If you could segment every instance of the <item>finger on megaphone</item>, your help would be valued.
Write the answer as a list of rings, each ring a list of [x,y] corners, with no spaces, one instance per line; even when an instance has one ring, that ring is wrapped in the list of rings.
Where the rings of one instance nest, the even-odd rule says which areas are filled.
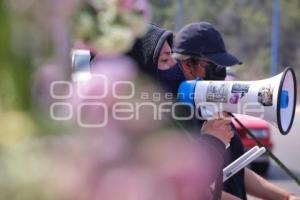
[[[216,112],[218,113],[214,113],[212,116],[211,120],[216,120],[221,119],[221,114],[222,116],[221,112]]]
[[[229,118],[221,118],[217,120],[219,121],[217,122],[221,125],[219,126],[226,126],[228,129],[231,123],[231,119]]]
[[[220,112],[223,118],[225,118],[230,117],[229,113],[227,111],[223,111],[221,112]]]
[[[222,112],[218,112],[213,115],[213,119],[217,119],[221,120],[219,119],[226,120],[224,119],[228,120],[231,120],[231,116],[227,113],[229,112],[223,111]]]
[[[221,113],[222,119],[223,119],[226,120],[224,119],[231,121],[232,121],[232,117],[229,112],[225,111],[222,111]]]

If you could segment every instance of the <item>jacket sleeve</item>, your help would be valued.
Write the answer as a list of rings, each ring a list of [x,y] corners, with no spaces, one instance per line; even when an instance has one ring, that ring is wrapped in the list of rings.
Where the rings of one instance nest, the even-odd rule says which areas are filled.
[[[208,188],[215,182],[222,172],[224,164],[225,154],[226,149],[224,143],[215,137],[210,135],[204,134],[203,134],[199,137],[199,141],[201,150],[201,159],[203,160],[201,168],[201,172],[203,175],[203,180],[202,185],[201,183],[202,188]]]

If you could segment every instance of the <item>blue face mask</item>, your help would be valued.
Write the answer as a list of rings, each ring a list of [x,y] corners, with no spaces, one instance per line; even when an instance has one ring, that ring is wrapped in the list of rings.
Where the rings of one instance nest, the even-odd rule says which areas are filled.
[[[181,82],[185,80],[184,74],[183,73],[181,69],[180,63],[177,63],[169,69],[165,70],[162,70],[158,69],[158,79],[159,81],[167,92],[172,92],[173,94],[177,94],[177,91],[179,86]]]

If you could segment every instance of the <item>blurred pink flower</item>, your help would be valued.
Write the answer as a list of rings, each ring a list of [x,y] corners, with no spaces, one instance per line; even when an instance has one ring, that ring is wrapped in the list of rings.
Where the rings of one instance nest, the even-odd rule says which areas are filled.
[[[81,81],[73,83],[73,95],[70,101],[73,107],[75,115],[87,123],[94,124],[101,124],[106,120],[111,119],[112,114],[111,111],[112,105],[116,102],[120,100],[119,97],[135,91],[131,91],[133,88],[129,85],[134,85],[134,80],[136,77],[136,69],[131,60],[126,57],[121,57],[96,57],[91,64],[91,79],[86,81]],[[81,112],[78,112],[78,108],[83,105],[85,105]]]
[[[95,184],[98,183],[107,172],[107,170],[113,166],[128,162],[128,155],[130,154],[131,148],[127,140],[123,135],[112,129],[105,129],[107,130],[102,132],[84,131],[82,130],[78,133],[61,137],[48,138],[44,140],[39,151],[43,158],[41,161],[45,162],[46,169],[44,176],[47,183],[46,188],[58,199],[72,199],[76,200],[83,199],[91,199],[91,194],[94,193]]]
[[[152,172],[146,169],[141,166],[135,165],[127,166],[120,166],[114,169],[108,170],[106,174],[102,178],[97,185],[95,189],[95,194],[92,199],[93,200],[103,199],[108,200],[151,200],[175,200],[177,199],[174,195],[172,188],[160,177]]]
[[[64,80],[64,74],[62,68],[56,65],[52,64],[46,64],[36,69],[38,70],[34,73],[33,80],[33,96],[35,101],[37,101],[43,110],[49,110],[51,104],[56,101],[51,94],[51,85],[57,81],[61,81]],[[61,87],[57,87],[55,91],[57,95],[64,93],[65,88]]]
[[[204,168],[205,158],[205,152],[199,147],[199,143],[190,140],[184,135],[179,135],[172,133],[152,137],[144,143],[141,143],[138,153],[142,162],[156,170],[169,181],[170,181],[175,188],[176,194],[180,200],[197,200],[204,196],[208,190],[207,183],[207,178],[205,172],[209,170]]]

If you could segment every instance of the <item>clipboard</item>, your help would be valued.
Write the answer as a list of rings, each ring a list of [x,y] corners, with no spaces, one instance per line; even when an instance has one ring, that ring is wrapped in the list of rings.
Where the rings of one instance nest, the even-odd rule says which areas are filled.
[[[233,162],[223,169],[223,182],[224,182],[230,178],[253,161],[260,156],[266,152],[266,149],[263,147],[259,148],[258,146],[255,146]]]

